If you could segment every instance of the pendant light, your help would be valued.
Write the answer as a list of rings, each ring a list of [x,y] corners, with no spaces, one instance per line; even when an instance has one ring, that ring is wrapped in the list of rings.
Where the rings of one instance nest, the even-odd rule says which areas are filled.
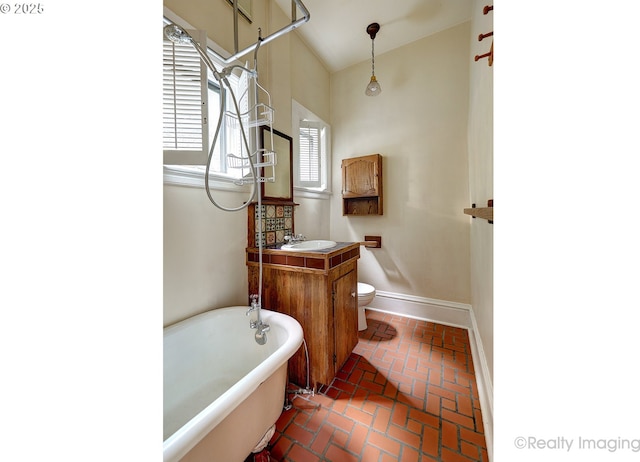
[[[368,96],[376,96],[382,92],[381,88],[375,76],[374,40],[377,33],[380,29],[380,25],[377,23],[373,23],[366,27],[366,32],[370,35],[371,39],[372,53],[371,52],[372,68],[372,75],[369,83],[366,88],[365,93]]]

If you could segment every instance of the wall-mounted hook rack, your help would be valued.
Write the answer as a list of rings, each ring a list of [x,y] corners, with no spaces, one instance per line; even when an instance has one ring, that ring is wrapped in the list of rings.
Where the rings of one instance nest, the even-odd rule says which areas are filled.
[[[475,206],[477,205],[473,203],[471,208],[465,208],[464,211],[465,214],[472,216],[472,218],[482,218],[488,220],[489,224],[493,224],[493,199],[489,199],[487,203],[487,207],[483,207],[479,208]]]
[[[476,62],[484,58],[488,58],[488,65],[492,67],[494,55],[493,48],[493,41],[491,44],[490,51],[486,53],[480,55],[476,55],[474,59]],[[489,31],[491,32],[480,34],[478,37],[478,41],[482,41],[485,38],[493,36],[493,31]],[[489,12],[493,10],[493,5],[486,5],[483,9],[483,14],[485,15],[489,13]]]

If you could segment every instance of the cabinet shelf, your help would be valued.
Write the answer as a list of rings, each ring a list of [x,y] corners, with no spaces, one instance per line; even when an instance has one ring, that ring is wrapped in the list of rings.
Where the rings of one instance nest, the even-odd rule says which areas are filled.
[[[373,197],[347,198],[343,198],[343,215],[382,215],[381,205],[379,197],[375,196]]]

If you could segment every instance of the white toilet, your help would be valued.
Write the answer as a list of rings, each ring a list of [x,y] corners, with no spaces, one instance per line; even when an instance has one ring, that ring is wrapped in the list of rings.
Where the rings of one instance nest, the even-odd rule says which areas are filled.
[[[357,282],[358,300],[358,331],[367,330],[367,325],[365,311],[365,306],[369,305],[374,298],[376,293],[374,287],[368,284]]]

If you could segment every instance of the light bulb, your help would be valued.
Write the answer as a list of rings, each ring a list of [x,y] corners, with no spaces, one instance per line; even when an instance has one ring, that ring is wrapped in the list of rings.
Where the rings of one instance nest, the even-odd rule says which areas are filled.
[[[376,96],[382,92],[380,85],[377,81],[375,75],[372,75],[371,79],[369,83],[366,88],[365,94],[368,96]]]

